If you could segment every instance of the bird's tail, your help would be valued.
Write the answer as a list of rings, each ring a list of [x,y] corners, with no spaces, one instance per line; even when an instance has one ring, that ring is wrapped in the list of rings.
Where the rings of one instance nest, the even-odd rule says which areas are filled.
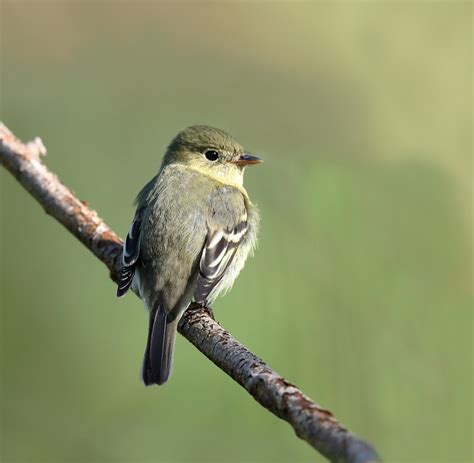
[[[171,372],[173,353],[179,318],[176,318],[171,321],[167,320],[167,315],[161,305],[158,308],[150,312],[148,339],[141,374],[143,382],[146,386],[154,384],[161,385],[165,383],[170,376]]]

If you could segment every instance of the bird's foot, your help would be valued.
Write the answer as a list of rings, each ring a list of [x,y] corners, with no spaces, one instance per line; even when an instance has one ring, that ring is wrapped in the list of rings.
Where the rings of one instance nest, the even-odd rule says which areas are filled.
[[[203,305],[202,309],[208,314],[210,318],[212,318],[216,322],[213,310],[210,306],[204,305]]]
[[[199,303],[193,302],[189,307],[187,310],[190,311],[202,311],[206,312],[209,316],[211,318],[215,321],[214,313],[211,307],[209,306],[205,303]]]

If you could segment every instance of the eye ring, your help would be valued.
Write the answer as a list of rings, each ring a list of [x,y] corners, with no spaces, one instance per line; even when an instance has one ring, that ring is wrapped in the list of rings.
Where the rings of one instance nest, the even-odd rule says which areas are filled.
[[[207,160],[208,159],[210,161],[215,161],[219,158],[219,154],[218,151],[210,149],[208,150],[206,150],[204,154]]]

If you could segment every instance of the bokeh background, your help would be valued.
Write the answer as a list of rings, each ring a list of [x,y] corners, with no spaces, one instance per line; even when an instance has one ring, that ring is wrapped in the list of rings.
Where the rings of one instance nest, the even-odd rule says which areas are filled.
[[[472,459],[472,174],[472,2],[301,2],[1,1],[1,119],[25,141],[39,134],[48,148],[47,165],[121,235],[125,235],[133,214],[132,199],[144,183],[157,171],[164,148],[178,130],[192,124],[211,124],[229,131],[250,150],[261,155],[266,163],[246,173],[247,188],[263,215],[260,246],[230,294],[214,304],[218,320],[242,342],[334,414],[353,431],[374,443],[387,462],[466,462]],[[308,462],[322,459],[285,424],[269,414],[181,337],[178,341],[173,378],[164,388],[144,388],[138,379],[148,321],[141,304],[133,295],[119,301],[103,266],[35,203],[7,172],[1,169],[1,460],[9,463],[40,462]]]

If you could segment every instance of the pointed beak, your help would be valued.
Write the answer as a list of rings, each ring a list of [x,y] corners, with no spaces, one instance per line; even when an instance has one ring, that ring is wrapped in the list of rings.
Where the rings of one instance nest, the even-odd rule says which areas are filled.
[[[251,154],[247,153],[243,153],[239,158],[231,162],[240,166],[244,166],[254,164],[258,164],[264,161],[260,158]]]

